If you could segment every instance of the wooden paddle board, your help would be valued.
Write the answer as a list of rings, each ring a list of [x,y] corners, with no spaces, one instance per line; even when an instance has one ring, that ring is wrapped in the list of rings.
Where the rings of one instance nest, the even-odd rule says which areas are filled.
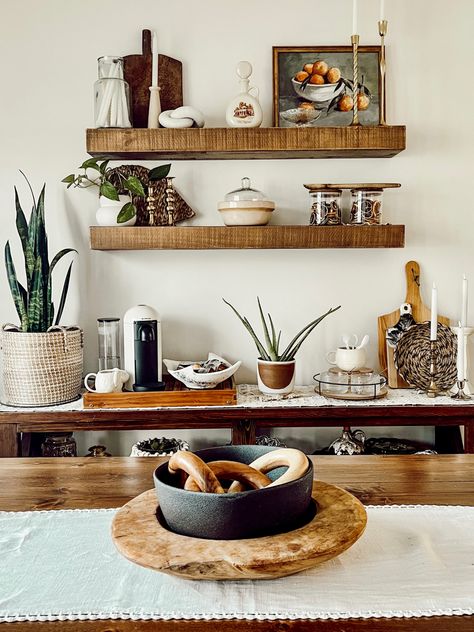
[[[134,128],[146,128],[148,124],[149,90],[152,79],[152,47],[150,30],[142,30],[142,54],[136,54],[124,56],[124,78],[130,86],[131,96],[132,119]],[[161,111],[175,109],[183,105],[182,72],[182,62],[167,56],[159,54],[158,59],[158,82],[160,89]]]
[[[399,307],[390,313],[382,315],[378,317],[378,348],[380,365],[382,372],[388,379],[388,385],[392,388],[411,388],[397,372],[394,362],[394,349],[387,346],[386,339],[386,331],[397,324],[400,318],[400,306],[403,302],[400,301]],[[420,266],[416,261],[410,261],[405,265],[407,291],[404,303],[409,303],[412,307],[412,314],[416,322],[424,322],[430,320],[431,312],[430,308],[424,305],[421,297]],[[450,320],[446,317],[438,314],[438,322],[450,326]]]

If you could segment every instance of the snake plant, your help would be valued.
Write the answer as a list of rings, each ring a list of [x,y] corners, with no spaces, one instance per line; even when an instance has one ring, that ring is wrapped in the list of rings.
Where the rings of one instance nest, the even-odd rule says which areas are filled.
[[[16,226],[23,250],[26,280],[26,287],[19,281],[12,257],[9,240],[5,246],[5,264],[9,285],[13,299],[21,324],[21,331],[28,332],[46,332],[50,326],[59,324],[63,311],[67,296],[71,274],[72,261],[68,267],[64,280],[58,308],[56,314],[52,296],[53,292],[52,274],[55,267],[62,258],[69,253],[78,251],[71,248],[62,249],[49,262],[48,245],[48,239],[45,225],[44,206],[45,188],[44,184],[37,201],[27,177],[21,172],[27,182],[31,192],[33,202],[29,221],[28,223],[21,206],[17,189],[15,188]]]
[[[286,348],[280,352],[281,330],[277,335],[273,320],[270,314],[267,314],[268,318],[268,324],[265,318],[260,300],[257,296],[257,301],[259,309],[266,346],[261,342],[252,326],[246,317],[242,317],[239,313],[229,302],[224,299],[223,300],[235,313],[249,333],[254,341],[258,351],[260,359],[275,362],[293,361],[302,344],[319,323],[327,316],[336,311],[341,307],[332,308],[322,315],[308,324],[296,334]]]

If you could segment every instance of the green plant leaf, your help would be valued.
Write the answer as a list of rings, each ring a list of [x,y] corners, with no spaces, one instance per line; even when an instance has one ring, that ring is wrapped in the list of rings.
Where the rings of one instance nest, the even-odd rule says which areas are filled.
[[[46,296],[47,328],[53,324],[54,312],[54,305],[52,301],[52,274],[55,267],[58,262],[66,255],[72,252],[77,253],[77,250],[70,248],[65,248],[58,252],[53,259],[50,265],[49,270],[47,285]]]
[[[110,160],[106,159],[108,160],[103,160],[102,162],[99,166],[99,170],[102,175],[105,175]]]
[[[142,184],[140,180],[135,176],[131,175],[125,181],[124,179],[123,185],[124,189],[128,190],[134,195],[141,197],[145,197],[145,192]]]
[[[264,315],[259,297],[257,297],[257,301],[261,318],[267,350],[268,354],[273,361],[277,361],[276,353],[271,340],[267,324]]]
[[[72,268],[73,264],[73,260],[69,266],[66,274],[61,294],[59,306],[55,322],[54,325],[59,325],[62,315],[66,300],[68,292]]]
[[[295,336],[281,355],[280,361],[286,361],[293,360],[298,350],[309,335],[324,318],[338,310],[341,306],[329,309],[326,313],[316,319],[307,325]]]
[[[123,223],[128,221],[133,218],[136,214],[136,208],[134,204],[128,201],[122,208],[118,214],[117,219],[117,223]]]
[[[115,201],[119,201],[119,195],[115,186],[112,185],[109,181],[105,180],[100,186],[100,195],[101,195],[107,198]]]
[[[11,254],[11,251],[9,241],[7,241],[5,247],[5,264],[9,286],[14,303],[21,325],[21,329],[24,331],[28,331],[28,323],[26,290],[19,284]]]
[[[75,174],[70,174],[61,180],[62,183],[73,184],[75,180]]]
[[[79,168],[82,169],[93,169],[99,172],[100,172],[100,168],[98,164],[100,158],[93,157],[95,158],[90,158],[86,160],[81,164]]]
[[[162,179],[166,177],[169,173],[171,168],[171,164],[165,164],[167,165],[162,165],[154,168],[149,171],[148,175],[149,181],[154,181]]]
[[[43,301],[43,290],[42,267],[42,261],[41,256],[38,255],[36,259],[35,266],[33,273],[32,283],[32,287],[28,297],[28,312],[29,330],[33,332],[41,331],[42,327]]]
[[[263,345],[258,338],[256,334],[248,320],[240,315],[238,311],[227,301],[223,298],[224,303],[228,305],[234,312],[247,330],[253,339],[258,351],[261,358],[265,360],[270,360],[270,357]]]

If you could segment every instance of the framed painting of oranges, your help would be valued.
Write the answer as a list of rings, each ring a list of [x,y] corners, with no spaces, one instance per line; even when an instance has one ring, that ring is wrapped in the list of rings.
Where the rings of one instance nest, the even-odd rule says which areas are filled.
[[[351,124],[353,115],[353,59],[351,46],[273,47],[273,125],[277,127],[346,126]],[[359,73],[359,85],[358,104],[359,120],[362,125],[375,126],[380,123],[380,46],[359,46],[358,51]]]

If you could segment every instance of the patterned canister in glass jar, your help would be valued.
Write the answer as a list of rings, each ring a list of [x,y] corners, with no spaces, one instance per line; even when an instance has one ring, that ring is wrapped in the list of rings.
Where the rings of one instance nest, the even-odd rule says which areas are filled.
[[[342,190],[338,189],[320,189],[320,190],[310,190],[311,208],[310,225],[319,226],[339,225],[342,224],[341,199],[342,195]]]
[[[351,189],[351,201],[350,224],[377,225],[381,224],[382,216],[382,201],[383,189]]]

